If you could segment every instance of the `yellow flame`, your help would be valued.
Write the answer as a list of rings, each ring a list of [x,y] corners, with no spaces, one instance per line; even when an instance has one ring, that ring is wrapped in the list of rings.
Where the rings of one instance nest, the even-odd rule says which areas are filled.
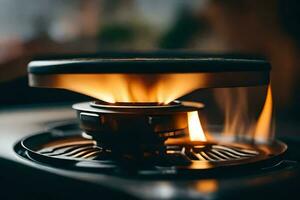
[[[188,112],[188,125],[190,140],[193,141],[206,141],[206,139],[205,134],[201,125],[201,124],[198,113],[197,111],[191,111],[193,112]]]
[[[273,106],[272,93],[271,86],[269,86],[268,89],[266,100],[259,118],[256,125],[254,136],[256,141],[261,141],[265,142],[272,138],[272,132],[271,128],[272,122],[272,116]]]
[[[249,122],[248,115],[248,113],[249,115],[247,103],[248,105],[247,91],[243,88],[236,88],[232,89],[218,89],[216,92],[216,98],[217,102],[221,107],[223,110],[225,118],[223,134],[227,136],[234,136],[238,134],[248,134],[251,129],[248,125],[250,124]]]
[[[251,113],[254,107],[250,108],[256,103],[249,101],[250,96],[258,92],[257,88],[246,88],[218,89],[215,94],[216,99],[218,104],[223,111],[225,119],[224,124],[224,128],[222,134],[228,139],[235,139],[252,140],[260,142],[267,142],[271,140],[273,136],[272,121],[272,111],[273,107],[271,86],[268,86],[267,90],[267,94],[265,98],[263,108],[259,116],[258,120],[255,120],[253,113]]]
[[[66,89],[84,94],[110,103],[121,102],[157,102],[166,104],[178,98],[195,90],[205,83],[205,76],[194,73],[186,73],[184,74],[155,74],[157,75],[149,74],[71,74],[53,75],[53,82],[52,80],[53,87]]]

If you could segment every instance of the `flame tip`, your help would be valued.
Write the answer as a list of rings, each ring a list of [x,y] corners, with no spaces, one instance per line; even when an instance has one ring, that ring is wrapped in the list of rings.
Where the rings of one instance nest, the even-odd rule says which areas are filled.
[[[192,112],[188,112],[188,126],[190,138],[191,141],[207,141],[205,134],[201,125],[200,119],[198,113],[198,111],[190,111]]]

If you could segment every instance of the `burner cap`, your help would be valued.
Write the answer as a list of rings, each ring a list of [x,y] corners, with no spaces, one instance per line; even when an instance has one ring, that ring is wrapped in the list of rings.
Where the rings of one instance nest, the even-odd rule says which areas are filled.
[[[264,60],[260,59],[252,59],[235,57],[209,56],[204,56],[197,58],[188,57],[184,58],[178,58],[175,53],[174,58],[170,55],[164,58],[154,57],[114,58],[91,58],[51,60],[39,60],[30,62],[28,66],[29,78],[29,85],[36,87],[62,88],[91,96],[95,98],[110,102],[126,101],[131,102],[145,102],[158,101],[167,103],[195,90],[203,88],[242,87],[262,85],[267,85],[269,81],[270,64]],[[120,88],[125,87],[124,91],[128,92],[127,96],[131,96],[128,100],[124,99],[115,99],[119,94]],[[171,98],[167,95],[163,94],[158,88],[165,90],[174,90],[170,93],[176,93]],[[179,87],[185,83],[185,88],[177,91],[177,87]],[[137,96],[133,95],[142,91],[143,95]],[[164,96],[159,98],[158,95]]]

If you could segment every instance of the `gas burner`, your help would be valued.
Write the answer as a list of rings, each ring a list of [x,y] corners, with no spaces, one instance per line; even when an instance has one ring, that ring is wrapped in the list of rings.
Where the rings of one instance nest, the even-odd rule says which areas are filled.
[[[220,169],[224,170],[230,168],[267,162],[272,162],[285,152],[287,148],[285,144],[275,140],[269,132],[260,142],[256,133],[249,137],[248,133],[253,131],[243,131],[246,139],[239,141],[235,140],[229,143],[222,139],[221,132],[207,134],[203,131],[199,117],[205,105],[195,102],[168,101],[179,98],[193,91],[209,88],[268,86],[269,80],[270,64],[263,60],[234,59],[213,57],[204,58],[143,58],[119,59],[82,59],[47,61],[34,61],[30,63],[28,69],[30,86],[39,87],[62,88],[88,95],[97,99],[114,103],[107,103],[100,101],[86,102],[73,105],[78,117],[79,127],[71,134],[67,131],[60,132],[52,131],[31,136],[21,141],[16,147],[16,151],[21,155],[29,159],[48,164],[52,166],[73,167],[77,169],[95,169],[99,172],[134,171],[138,174],[170,174],[193,173],[200,174],[207,171]],[[231,130],[232,136],[238,136],[239,130]],[[272,102],[266,98],[266,103]],[[183,90],[177,93],[182,86]],[[271,95],[270,88],[267,93]]]
[[[99,145],[106,149],[112,150],[115,154],[129,154],[139,156],[145,153],[152,154],[156,154],[157,151],[164,151],[165,149],[164,143],[166,139],[182,137],[188,135],[188,126],[187,113],[193,111],[197,111],[203,107],[203,104],[194,102],[184,102],[174,101],[169,104],[145,103],[118,103],[114,104],[94,102],[88,102],[76,104],[72,107],[77,111],[80,127],[85,133],[93,138],[97,143]]]
[[[82,137],[80,129],[74,124],[66,124],[53,127],[47,132],[33,135],[26,138],[19,142],[15,147],[15,151],[20,155],[33,161],[46,164],[54,167],[69,168],[86,171],[96,171],[99,173],[114,173],[128,171],[135,171],[136,174],[144,176],[156,174],[164,175],[179,175],[189,173],[195,173],[199,175],[204,175],[209,170],[222,167],[222,170],[235,166],[249,165],[252,163],[262,163],[275,161],[278,157],[284,153],[287,147],[283,143],[276,141],[269,145],[254,145],[234,143],[234,144],[207,143],[203,142],[185,143],[166,145],[163,150],[154,154],[144,154],[142,159],[138,159],[132,155],[124,154],[120,157],[113,153],[114,150],[105,149],[94,140]]]

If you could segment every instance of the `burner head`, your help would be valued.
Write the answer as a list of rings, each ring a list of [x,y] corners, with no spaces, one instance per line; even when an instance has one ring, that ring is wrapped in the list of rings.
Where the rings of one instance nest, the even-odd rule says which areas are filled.
[[[73,108],[77,111],[80,127],[85,133],[93,138],[100,145],[104,148],[111,150],[117,154],[141,154],[159,152],[165,148],[164,143],[166,139],[182,137],[188,135],[188,126],[187,113],[193,111],[197,111],[203,107],[204,104],[192,102],[183,102],[175,101],[169,104],[147,103],[119,103],[113,104],[101,102],[86,102],[73,105]]]

